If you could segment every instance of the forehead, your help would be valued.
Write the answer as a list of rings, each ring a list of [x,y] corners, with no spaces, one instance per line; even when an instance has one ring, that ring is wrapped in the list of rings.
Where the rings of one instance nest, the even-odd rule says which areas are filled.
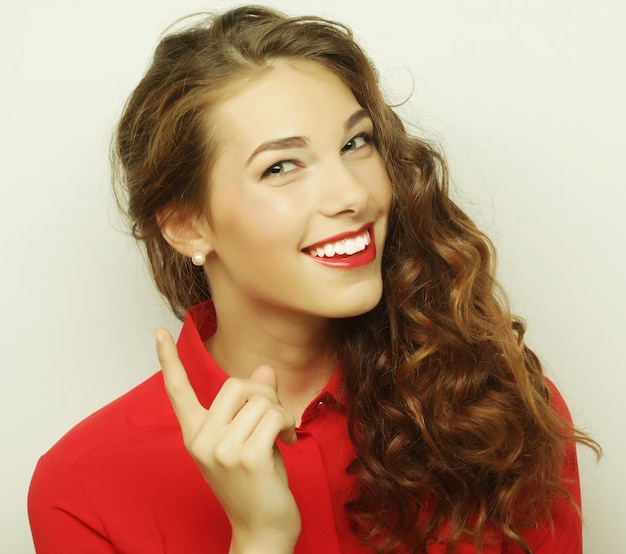
[[[337,74],[318,62],[302,59],[280,59],[274,61],[268,68],[257,75],[247,79],[238,86],[232,87],[221,106],[227,109],[229,104],[241,104],[249,101],[271,103],[272,98],[280,98],[284,99],[294,92],[302,93],[304,88],[313,88],[317,93],[322,91],[339,97],[348,96],[354,99],[352,93]],[[272,93],[268,97],[267,93]]]
[[[226,140],[237,138],[255,141],[293,135],[306,136],[328,125],[342,127],[345,122],[360,106],[351,91],[335,73],[318,63],[304,60],[282,60],[277,62],[266,72],[233,88],[233,92],[217,104],[214,114],[219,138]]]

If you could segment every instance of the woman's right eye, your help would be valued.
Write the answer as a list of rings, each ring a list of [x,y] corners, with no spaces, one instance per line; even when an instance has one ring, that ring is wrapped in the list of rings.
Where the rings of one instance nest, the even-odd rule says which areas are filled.
[[[274,164],[264,171],[262,177],[270,177],[283,175],[292,171],[297,168],[297,164],[293,161],[286,160]]]

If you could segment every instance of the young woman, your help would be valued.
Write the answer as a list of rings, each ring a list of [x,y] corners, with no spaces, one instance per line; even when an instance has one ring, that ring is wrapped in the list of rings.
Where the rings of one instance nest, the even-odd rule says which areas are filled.
[[[240,7],[165,36],[147,73],[127,103],[114,144],[120,183],[135,237],[144,242],[156,284],[184,324],[177,347],[166,330],[157,330],[157,349],[163,371],[78,425],[41,459],[30,488],[29,509],[36,550],[43,553],[305,553],[408,552],[446,553],[581,552],[580,500],[575,443],[596,445],[572,427],[566,405],[523,340],[524,325],[509,315],[494,279],[494,257],[490,242],[448,196],[446,165],[435,149],[409,134],[382,97],[374,69],[345,26],[315,18],[289,18],[262,7]]]

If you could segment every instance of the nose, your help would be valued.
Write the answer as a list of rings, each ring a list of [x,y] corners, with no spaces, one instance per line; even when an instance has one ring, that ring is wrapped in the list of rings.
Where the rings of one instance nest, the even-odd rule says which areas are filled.
[[[357,215],[365,209],[370,195],[366,180],[367,176],[350,165],[343,162],[342,157],[325,164],[319,176],[320,211],[325,215],[331,217],[339,215]]]

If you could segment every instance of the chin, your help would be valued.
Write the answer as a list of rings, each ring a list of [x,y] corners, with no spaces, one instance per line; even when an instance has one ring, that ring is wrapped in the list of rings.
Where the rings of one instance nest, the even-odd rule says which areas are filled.
[[[382,295],[382,291],[377,294],[369,294],[367,298],[360,298],[351,303],[346,299],[339,305],[333,306],[332,312],[327,316],[334,319],[355,317],[366,313],[374,309],[380,301]]]

